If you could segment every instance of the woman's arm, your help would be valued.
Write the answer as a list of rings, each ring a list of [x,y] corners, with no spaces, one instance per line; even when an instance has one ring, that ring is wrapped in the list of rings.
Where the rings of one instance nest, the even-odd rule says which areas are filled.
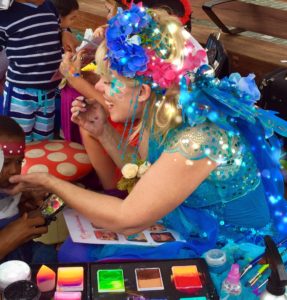
[[[218,165],[207,158],[193,161],[192,165],[186,163],[187,159],[178,153],[164,153],[153,166],[145,174],[134,188],[127,198],[123,201],[117,198],[85,190],[69,183],[46,174],[42,175],[36,173],[22,176],[15,176],[10,181],[14,183],[23,181],[18,187],[18,190],[38,186],[45,187],[50,191],[57,194],[72,207],[84,215],[96,226],[105,228],[110,230],[128,235],[138,232],[146,228],[173,210],[185,200],[198,186],[201,182],[207,178],[211,171]]]
[[[107,114],[102,106],[98,103],[88,105],[84,102],[82,97],[78,97],[73,101],[71,110],[72,114],[72,121],[77,124],[89,134],[93,139],[97,140],[116,165],[117,167],[121,168],[125,162],[124,158],[130,157],[136,152],[135,147],[129,145],[125,139],[121,144],[122,135],[117,132],[107,119]],[[148,144],[144,143],[144,139],[148,137],[145,134],[139,148],[140,156],[144,152],[142,148]],[[88,154],[91,149],[87,149]],[[90,142],[87,147],[91,146]],[[120,143],[121,147],[119,148]]]

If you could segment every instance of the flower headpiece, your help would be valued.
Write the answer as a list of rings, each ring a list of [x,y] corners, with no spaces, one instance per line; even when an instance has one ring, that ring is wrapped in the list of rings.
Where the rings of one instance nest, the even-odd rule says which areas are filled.
[[[180,78],[188,72],[193,70],[201,65],[206,58],[206,54],[204,50],[196,51],[191,41],[186,43],[184,51],[184,63],[182,67],[178,68],[177,62],[172,63],[165,60],[170,56],[172,43],[163,37],[160,26],[152,17],[148,9],[141,6],[133,4],[129,10],[123,10],[119,8],[117,15],[109,20],[109,26],[106,33],[107,45],[108,49],[107,56],[110,62],[111,69],[117,71],[117,73],[125,77],[138,79],[139,81],[152,83],[152,87],[156,88],[159,87],[164,89],[170,87],[174,84],[179,84]]]

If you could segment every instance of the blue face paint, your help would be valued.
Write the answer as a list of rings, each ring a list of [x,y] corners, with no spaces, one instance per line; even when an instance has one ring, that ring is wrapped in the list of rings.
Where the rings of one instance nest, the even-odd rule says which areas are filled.
[[[121,92],[120,89],[121,88],[125,87],[125,85],[120,81],[116,78],[113,78],[111,81],[111,88],[110,95],[112,96],[116,94],[119,94]]]

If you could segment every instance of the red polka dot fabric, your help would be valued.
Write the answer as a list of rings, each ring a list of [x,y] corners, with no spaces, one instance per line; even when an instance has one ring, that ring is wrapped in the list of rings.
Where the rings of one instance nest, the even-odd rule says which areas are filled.
[[[59,178],[70,181],[75,181],[85,176],[92,170],[92,166],[83,146],[77,143],[60,140],[51,140],[49,141],[41,141],[29,143],[26,145],[25,158],[22,169],[22,174],[26,174],[36,172],[47,172]]]

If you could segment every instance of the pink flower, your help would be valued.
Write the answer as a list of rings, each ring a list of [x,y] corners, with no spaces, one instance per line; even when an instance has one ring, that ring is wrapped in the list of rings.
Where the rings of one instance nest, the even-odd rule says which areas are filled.
[[[169,88],[174,84],[178,84],[180,79],[181,75],[183,75],[188,71],[192,71],[197,68],[205,62],[206,58],[206,52],[203,50],[199,50],[194,53],[194,48],[192,44],[188,43],[186,46],[188,52],[184,62],[183,68],[177,70],[177,67],[171,63],[165,61],[157,56],[156,52],[153,50],[145,50],[149,60],[147,64],[147,68],[145,71],[137,72],[137,75],[152,78],[153,82],[157,84],[163,88]]]
[[[147,65],[147,70],[143,72],[138,72],[137,75],[142,75],[147,77],[151,77],[153,80],[153,82],[157,84],[163,88],[167,88],[171,86],[172,84],[180,82],[179,81],[179,72],[177,71],[175,66],[170,63],[168,63],[161,59],[157,56],[154,50],[147,50],[147,54],[149,58],[149,61]]]

